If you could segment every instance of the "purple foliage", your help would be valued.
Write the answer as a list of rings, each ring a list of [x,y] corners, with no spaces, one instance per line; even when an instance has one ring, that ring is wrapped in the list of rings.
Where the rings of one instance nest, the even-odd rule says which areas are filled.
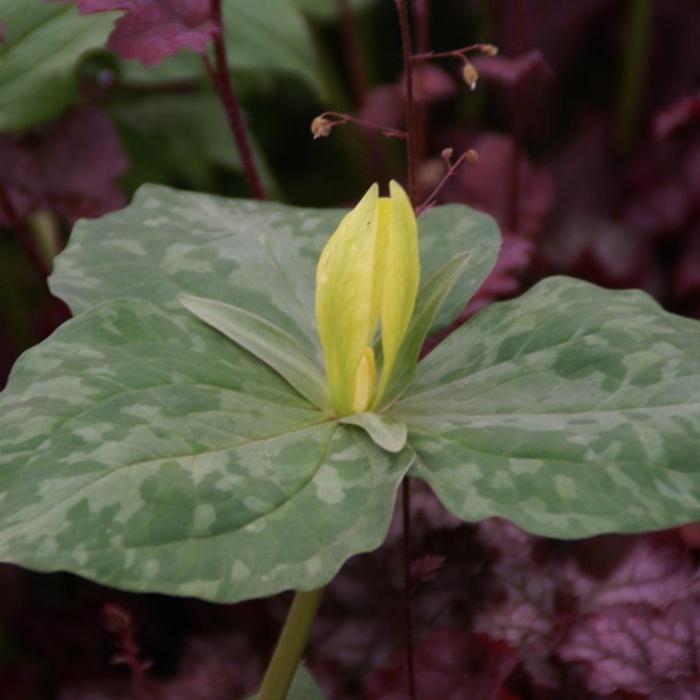
[[[116,133],[109,119],[98,107],[92,106],[68,112],[56,122],[34,132],[17,136],[0,133],[0,182],[12,201],[17,217],[23,218],[37,211],[47,209],[60,213],[70,224],[82,217],[97,217],[125,205],[125,199],[116,179],[127,170],[128,163],[123,153]],[[0,209],[0,226],[10,224]]]
[[[124,15],[118,19],[107,45],[122,58],[139,60],[146,67],[155,65],[185,47],[201,54],[205,51],[215,30],[211,20],[209,0],[77,0],[80,12],[84,14],[118,10],[124,11]]]

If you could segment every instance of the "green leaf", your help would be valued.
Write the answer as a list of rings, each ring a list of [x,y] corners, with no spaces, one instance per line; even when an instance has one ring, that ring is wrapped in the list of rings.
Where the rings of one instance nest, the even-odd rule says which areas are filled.
[[[130,167],[126,184],[132,190],[144,182],[167,182],[176,181],[194,189],[213,189],[219,169],[240,171],[242,166],[232,135],[219,99],[212,93],[204,91],[191,94],[152,94],[123,97],[109,104],[108,112],[119,132],[121,142],[129,157]],[[268,188],[273,187],[273,181],[258,145],[253,143],[257,166]]]
[[[324,696],[309,671],[303,665],[298,668],[291,686],[287,695],[286,700],[324,700]],[[257,696],[253,696],[248,700],[256,700]]]
[[[321,21],[332,21],[337,20],[340,12],[340,3],[336,0],[294,0],[297,7],[308,16]],[[349,0],[349,6],[353,13],[360,13],[367,12],[369,8],[376,4],[376,0]]]
[[[304,400],[273,370],[183,310],[171,313],[146,302],[118,300],[100,305],[65,324],[53,336],[21,357],[0,400],[0,559],[42,571],[68,570],[118,588],[194,596],[222,603],[266,595],[289,588],[308,590],[325,585],[349,556],[378,547],[387,531],[397,486],[414,456],[408,448],[396,456],[378,449],[362,431],[331,421]]]
[[[266,72],[297,77],[318,96],[324,96],[325,90],[323,75],[314,47],[313,39],[304,19],[292,0],[226,0],[223,5],[228,58],[230,67],[235,70],[254,72],[257,76]],[[136,61],[123,61],[123,75],[127,80],[142,81],[164,81],[198,77],[204,75],[201,58],[193,52],[185,50],[149,70]]]
[[[377,446],[391,453],[398,453],[405,447],[407,436],[407,429],[406,424],[383,415],[372,413],[355,413],[341,418],[338,422],[348,425],[354,425],[363,429]]]
[[[316,265],[322,249],[344,214],[344,210],[295,208],[276,203],[236,200],[148,185],[138,191],[129,207],[97,220],[78,222],[66,249],[57,259],[49,287],[77,313],[108,299],[129,297],[148,300],[169,309],[178,307],[177,294],[183,292],[233,304],[272,322],[297,340],[320,366],[322,359],[314,319],[314,284]],[[426,279],[445,262],[463,250],[471,253],[467,268],[449,295],[432,329],[448,324],[466,304],[493,266],[501,240],[493,219],[461,205],[434,208],[418,219],[422,274]]]
[[[254,314],[234,306],[209,299],[182,294],[177,298],[182,305],[199,319],[211,326],[260,359],[281,375],[293,387],[314,405],[322,410],[327,410],[328,404],[323,369],[311,360],[297,341],[273,324]]]
[[[469,252],[456,255],[436,271],[419,291],[414,314],[388,381],[388,388],[381,405],[390,405],[405,389],[411,381],[415,373],[417,360],[422,346],[438,312],[456,283],[467,267],[470,257]]]
[[[108,13],[80,18],[75,7],[63,4],[24,0],[3,0],[0,15],[6,28],[6,41],[0,44],[0,131],[19,130],[55,116],[71,103],[76,95],[77,79],[76,66],[86,52],[103,46],[111,30],[116,13]]]
[[[668,314],[642,292],[612,292],[572,279],[551,277],[516,301],[493,305],[450,336],[420,364],[414,382],[390,414],[408,423],[410,444],[419,457],[413,473],[429,483],[449,510],[469,521],[500,515],[535,533],[562,538],[579,538],[603,532],[637,532],[700,520],[700,472],[697,455],[700,438],[700,327],[697,322]]]
[[[409,446],[393,454],[376,446],[370,436],[395,445],[401,430],[396,418],[366,419],[363,429],[331,420],[299,394],[277,372],[184,309],[176,298],[182,292],[234,305],[276,326],[294,340],[312,362],[321,363],[313,317],[314,275],[318,255],[344,212],[303,209],[145,187],[126,210],[76,226],[67,250],[58,257],[50,285],[79,315],[19,361],[0,400],[0,559],[43,571],[67,570],[119,588],[153,591],[230,602],[292,588],[308,591],[326,584],[349,556],[378,547],[387,529],[398,484],[416,456]],[[450,207],[452,229],[440,213],[421,218],[423,268],[429,272],[444,262],[438,256],[460,250],[471,226],[473,243],[495,251],[491,228],[468,223],[484,220],[466,207]],[[467,297],[485,268],[460,279],[460,296]]]

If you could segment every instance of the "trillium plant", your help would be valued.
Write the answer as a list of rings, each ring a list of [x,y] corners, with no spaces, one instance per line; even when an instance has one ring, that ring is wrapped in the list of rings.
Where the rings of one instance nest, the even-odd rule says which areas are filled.
[[[378,548],[387,533],[399,487],[413,478],[427,483],[448,511],[469,522],[499,515],[532,533],[566,540],[610,532],[634,533],[700,520],[700,325],[668,313],[642,291],[610,291],[563,276],[543,280],[517,299],[491,305],[463,324],[455,322],[495,264],[501,240],[493,219],[463,205],[425,207],[417,219],[412,198],[393,180],[383,194],[375,183],[350,211],[299,208],[265,201],[237,200],[146,184],[128,207],[99,219],[79,221],[50,278],[51,291],[68,305],[75,316],[18,361],[0,398],[0,559],[38,571],[68,571],[123,590],[156,592],[230,603],[291,590],[296,594],[258,695],[261,700],[322,697],[299,663],[324,589],[348,558]],[[421,358],[427,337],[447,337]],[[315,124],[325,136],[332,125],[326,120]]]
[[[402,187],[392,182],[386,198],[373,186],[352,211],[312,210],[144,186],[129,207],[99,220],[79,222],[50,279],[53,292],[67,302],[76,316],[20,359],[0,400],[0,550],[3,560],[41,571],[68,570],[115,587],[232,602],[292,589],[298,592],[260,697],[285,697],[323,589],[349,556],[376,548],[385,537],[399,483],[408,476],[426,481],[449,510],[466,521],[501,515],[534,533],[563,538],[648,530],[700,519],[700,476],[693,465],[700,434],[700,334],[697,323],[667,313],[641,291],[612,292],[569,278],[546,279],[517,300],[493,305],[460,327],[418,363],[424,338],[451,323],[494,264],[500,237],[492,219],[459,204],[432,208],[417,220]]]

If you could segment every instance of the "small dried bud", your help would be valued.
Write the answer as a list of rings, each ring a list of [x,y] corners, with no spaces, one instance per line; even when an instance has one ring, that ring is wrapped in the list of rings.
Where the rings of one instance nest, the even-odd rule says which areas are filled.
[[[499,52],[498,47],[494,45],[490,44],[482,44],[480,47],[481,52],[485,55],[490,56],[496,56]]]
[[[473,149],[470,149],[466,152],[465,157],[466,161],[470,164],[475,164],[478,160],[478,155],[477,151]]]
[[[463,78],[465,82],[471,90],[475,89],[478,81],[479,75],[478,71],[472,63],[467,60],[464,65],[463,72]]]
[[[312,121],[310,129],[314,139],[315,140],[319,138],[326,137],[330,134],[333,124],[327,119],[322,116],[317,116]]]
[[[442,159],[448,163],[450,163],[454,154],[454,149],[450,147],[446,147],[448,148],[445,148],[441,151],[441,155]]]

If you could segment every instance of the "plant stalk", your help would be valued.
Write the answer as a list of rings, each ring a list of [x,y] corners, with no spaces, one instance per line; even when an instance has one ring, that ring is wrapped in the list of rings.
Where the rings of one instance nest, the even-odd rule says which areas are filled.
[[[257,700],[285,700],[306,646],[312,624],[320,604],[324,589],[318,589],[308,592],[300,591],[296,592],[274,651],[265,673],[260,689]]]
[[[2,183],[0,183],[0,207],[4,213],[9,224],[15,231],[25,254],[31,263],[39,277],[44,281],[48,276],[51,271],[38,251],[31,231],[25,222],[18,215],[7,191]]]
[[[615,119],[615,139],[618,149],[623,152],[627,151],[632,144],[637,132],[645,75],[648,67],[651,26],[653,15],[653,4],[651,0],[628,0],[626,18],[624,24],[626,39],[622,61]]]
[[[411,513],[410,508],[410,478],[405,475],[402,484],[403,548],[404,602],[404,622],[406,642],[406,657],[408,692],[410,700],[417,700],[417,695],[415,675],[414,645],[413,617],[411,596],[412,586],[410,567],[412,555]]]
[[[413,207],[417,207],[417,176],[418,154],[417,148],[418,130],[413,77],[413,51],[408,13],[407,0],[395,0],[399,21],[404,69],[406,94],[405,105],[406,154],[407,166],[408,194]],[[408,477],[404,477],[402,484],[403,548],[404,600],[403,599],[407,678],[409,700],[417,700],[415,675],[413,621],[411,594],[412,590],[410,568],[412,551],[411,536],[410,483]]]
[[[413,70],[412,47],[408,11],[406,0],[395,0],[399,20],[404,68],[406,97],[405,103],[406,139],[407,174],[409,198],[415,207],[417,203],[416,179],[417,167],[416,134],[416,123]]]
[[[250,194],[253,198],[261,200],[267,199],[267,195],[258,172],[253,155],[250,139],[244,122],[229,70],[225,40],[222,10],[222,0],[211,0],[210,5],[211,16],[215,29],[213,37],[213,45],[215,62],[213,66],[204,56],[205,65],[223,106],[237,147],[241,158],[244,174]]]

